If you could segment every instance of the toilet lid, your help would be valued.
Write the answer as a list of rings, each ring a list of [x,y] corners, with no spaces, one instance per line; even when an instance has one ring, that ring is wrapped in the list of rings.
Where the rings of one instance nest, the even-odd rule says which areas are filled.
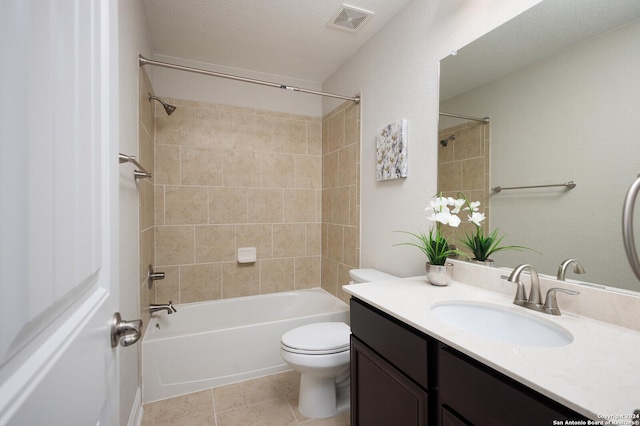
[[[282,345],[293,352],[308,353],[334,353],[344,351],[349,349],[350,341],[350,327],[346,324],[342,322],[325,322],[306,325],[294,329],[284,334],[281,339]]]

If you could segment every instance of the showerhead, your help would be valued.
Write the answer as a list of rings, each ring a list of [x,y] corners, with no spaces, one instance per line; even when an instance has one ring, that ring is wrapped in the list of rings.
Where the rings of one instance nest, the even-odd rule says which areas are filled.
[[[163,106],[167,114],[167,115],[171,115],[176,109],[176,107],[165,102],[161,99],[157,97],[152,95],[149,92],[148,97],[149,101],[154,100],[160,102]]]
[[[455,134],[452,134],[452,135],[445,139],[440,140],[440,144],[444,147],[446,147],[447,146],[449,141],[451,140],[455,140],[456,138]]]

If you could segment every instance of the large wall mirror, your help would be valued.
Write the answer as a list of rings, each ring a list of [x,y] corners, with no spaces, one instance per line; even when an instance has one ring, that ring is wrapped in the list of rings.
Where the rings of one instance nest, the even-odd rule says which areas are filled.
[[[503,251],[493,256],[497,267],[513,267],[522,263],[531,263],[542,273],[555,276],[561,261],[570,258],[578,259],[587,272],[583,275],[566,274],[569,279],[635,291],[640,290],[640,286],[627,261],[622,241],[621,220],[624,196],[640,170],[640,2],[636,0],[544,0],[532,8],[441,61],[440,111],[479,118],[490,116],[489,124],[441,116],[439,130],[439,187],[444,191],[461,190],[488,206],[489,229],[499,228],[506,244],[524,245],[540,252]],[[493,192],[490,188],[561,184],[575,180],[576,188],[554,187]],[[451,184],[452,175],[458,181],[459,189]],[[640,215],[636,214],[636,231],[640,226]]]

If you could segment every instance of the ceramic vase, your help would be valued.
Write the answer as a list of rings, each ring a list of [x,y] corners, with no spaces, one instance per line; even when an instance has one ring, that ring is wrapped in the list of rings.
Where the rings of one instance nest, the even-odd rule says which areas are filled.
[[[445,265],[431,265],[428,261],[425,266],[427,279],[432,285],[439,286],[445,286],[449,284],[453,277],[453,269],[454,265],[451,263],[445,262]]]

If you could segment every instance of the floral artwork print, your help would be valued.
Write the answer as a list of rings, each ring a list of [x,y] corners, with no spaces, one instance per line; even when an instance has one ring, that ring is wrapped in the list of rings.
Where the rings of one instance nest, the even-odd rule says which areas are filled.
[[[380,181],[407,177],[407,168],[408,164],[407,149],[407,120],[404,119],[399,122],[393,123],[388,125],[379,131],[377,137],[377,180]]]

